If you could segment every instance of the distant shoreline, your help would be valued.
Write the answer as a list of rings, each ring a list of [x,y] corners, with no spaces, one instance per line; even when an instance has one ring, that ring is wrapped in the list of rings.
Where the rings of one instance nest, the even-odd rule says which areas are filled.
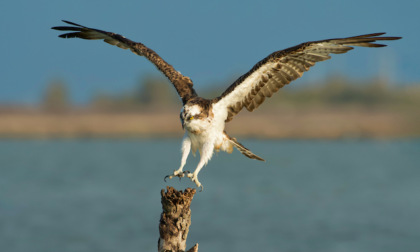
[[[232,136],[246,138],[271,139],[344,139],[359,138],[378,139],[411,138],[420,137],[420,112],[416,110],[389,110],[377,108],[373,109],[368,109],[361,107],[326,108],[322,107],[308,108],[298,108],[266,109],[254,113],[242,112],[226,125],[227,132]],[[48,113],[38,110],[30,111],[24,110],[0,111],[0,139],[41,139],[70,138],[108,138],[112,139],[125,138],[179,138],[184,134],[179,121],[179,110],[169,110],[150,112],[117,112],[79,111],[70,111],[63,113]]]

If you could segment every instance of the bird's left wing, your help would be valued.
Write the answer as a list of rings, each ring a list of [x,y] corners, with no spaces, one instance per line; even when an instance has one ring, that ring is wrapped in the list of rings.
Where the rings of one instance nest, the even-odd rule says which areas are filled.
[[[230,120],[245,107],[248,111],[252,111],[262,104],[266,97],[270,97],[283,86],[300,77],[313,66],[317,62],[326,60],[331,58],[329,53],[339,54],[344,53],[352,49],[352,46],[371,47],[382,47],[387,45],[372,43],[378,40],[393,40],[400,39],[400,37],[378,37],[386,33],[376,33],[345,38],[341,38],[307,42],[281,51],[277,51],[271,54],[259,62],[249,71],[237,80],[220,96],[213,100],[214,106],[221,111],[226,110],[227,114],[223,116],[226,122]]]
[[[62,26],[52,27],[52,29],[63,31],[72,31],[72,32],[59,35],[62,38],[78,38],[90,40],[96,40],[98,39],[103,40],[107,43],[117,46],[123,49],[129,49],[134,53],[140,56],[144,56],[150,61],[171,81],[182,100],[184,104],[190,99],[198,95],[193,88],[193,83],[189,77],[184,76],[164,60],[154,51],[144,45],[144,44],[132,41],[118,34],[86,27],[75,23],[63,20],[62,21],[73,26]]]

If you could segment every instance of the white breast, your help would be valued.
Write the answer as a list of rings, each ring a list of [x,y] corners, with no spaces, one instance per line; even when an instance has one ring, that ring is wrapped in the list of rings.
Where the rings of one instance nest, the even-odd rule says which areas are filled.
[[[193,120],[189,123],[188,127],[186,127],[189,138],[190,136],[193,153],[198,149],[201,153],[202,146],[206,143],[212,144],[216,146],[220,146],[223,141],[223,134],[225,125],[224,120],[221,120],[221,117],[208,118],[205,120]]]

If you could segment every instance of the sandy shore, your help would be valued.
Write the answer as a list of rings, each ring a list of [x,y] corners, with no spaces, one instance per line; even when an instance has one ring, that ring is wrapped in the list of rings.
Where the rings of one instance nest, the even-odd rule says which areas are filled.
[[[420,136],[420,112],[403,110],[395,111],[380,109],[352,108],[337,108],[333,109],[317,108],[301,109],[275,109],[259,111],[254,113],[243,111],[227,124],[227,132],[233,136],[263,138],[307,138],[311,139],[322,138],[330,139],[345,138],[407,138]],[[141,112],[105,113],[84,111],[61,113],[48,113],[37,111],[13,111],[0,113],[0,137],[7,138],[62,138],[87,137],[181,137],[183,133],[179,120],[179,110],[171,111]]]

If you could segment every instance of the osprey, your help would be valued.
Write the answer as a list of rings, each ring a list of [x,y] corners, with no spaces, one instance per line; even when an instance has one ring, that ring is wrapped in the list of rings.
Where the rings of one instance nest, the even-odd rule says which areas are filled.
[[[146,57],[150,61],[168,78],[175,88],[183,103],[180,118],[185,134],[182,141],[182,155],[180,168],[164,178],[182,177],[187,176],[202,190],[203,186],[198,179],[198,174],[211,158],[215,150],[220,150],[231,153],[234,147],[248,158],[264,161],[261,157],[257,156],[241,144],[234,138],[229,136],[224,129],[225,123],[229,121],[244,108],[251,112],[261,105],[265,99],[271,96],[285,85],[298,78],[318,62],[330,59],[330,53],[339,54],[352,50],[353,46],[370,47],[382,47],[387,45],[373,43],[376,41],[400,39],[402,37],[380,37],[383,33],[376,33],[350,37],[307,42],[284,50],[274,52],[260,61],[249,71],[240,77],[219,96],[213,99],[206,99],[199,97],[193,87],[193,83],[191,79],[177,71],[154,51],[140,43],[132,41],[118,34],[86,27],[75,23],[62,20],[66,23],[73,26],[62,26],[52,27],[53,30],[72,31],[58,36],[62,38],[79,38],[91,40],[99,39],[123,49],[129,49],[135,54]],[[194,172],[182,171],[191,150],[194,155],[198,149],[200,156],[200,160]]]

